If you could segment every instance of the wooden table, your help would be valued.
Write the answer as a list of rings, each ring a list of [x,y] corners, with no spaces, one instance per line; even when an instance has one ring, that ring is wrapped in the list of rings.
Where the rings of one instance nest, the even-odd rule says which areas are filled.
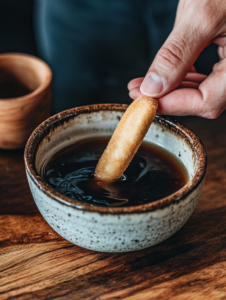
[[[200,299],[226,299],[226,131],[226,113],[216,120],[207,120],[189,117],[180,119],[200,136],[206,148],[208,156],[208,169],[204,189],[195,212],[183,228],[171,238],[156,246],[142,251],[120,254],[98,253],[80,248],[66,241],[51,229],[41,216],[32,198],[25,175],[23,160],[23,151],[0,151],[0,299],[97,299],[101,300],[112,299]]]

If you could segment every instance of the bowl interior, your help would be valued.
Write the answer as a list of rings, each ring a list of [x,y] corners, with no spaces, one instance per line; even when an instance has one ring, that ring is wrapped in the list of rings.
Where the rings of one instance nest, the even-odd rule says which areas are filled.
[[[206,169],[206,155],[204,147],[197,136],[188,128],[181,123],[157,116],[145,137],[145,141],[155,143],[177,156],[187,169],[189,177],[189,182],[177,192],[164,198],[154,202],[137,206],[119,207],[104,207],[94,206],[77,201],[60,194],[43,181],[40,175],[41,168],[44,162],[61,149],[81,139],[96,136],[111,136],[128,105],[119,104],[97,104],[88,106],[79,107],[62,112],[48,119],[37,127],[28,140],[25,150],[25,165],[27,173],[38,189],[48,197],[65,205],[91,212],[118,214],[119,213],[130,213],[148,211],[152,211],[169,205],[174,202],[183,200],[196,189],[203,180]]]
[[[64,147],[74,143],[79,140],[90,137],[99,136],[111,136],[123,114],[123,111],[115,111],[101,110],[87,113],[82,113],[76,116],[72,117],[65,121],[57,123],[42,140],[36,153],[35,166],[39,175],[40,175],[42,164],[54,154]],[[154,121],[144,139],[146,141],[154,143],[166,149],[179,158],[186,168],[189,176],[189,180],[192,180],[197,170],[198,162],[195,150],[191,143],[191,137],[189,138],[182,128],[168,120],[164,121],[161,117],[156,117],[155,121]]]

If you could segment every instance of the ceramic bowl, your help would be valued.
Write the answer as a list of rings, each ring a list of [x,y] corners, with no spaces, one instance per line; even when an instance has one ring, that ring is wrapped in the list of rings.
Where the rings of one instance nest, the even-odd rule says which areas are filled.
[[[194,211],[203,186],[206,167],[206,156],[204,147],[197,136],[189,129],[180,123],[158,116],[157,115],[144,140],[155,143],[165,148],[178,157],[184,163],[189,175],[189,182],[174,194],[155,202],[142,205],[127,207],[101,207],[88,205],[71,199],[58,193],[42,180],[40,173],[41,166],[46,160],[62,148],[83,138],[105,135],[111,136],[127,106],[119,104],[101,104],[75,108],[60,113],[43,122],[32,134],[28,141],[25,151],[25,161],[27,176],[31,191],[38,208],[45,219],[54,230],[67,240],[75,244],[88,249],[105,252],[122,252],[140,250],[157,244],[168,238],[180,229],[186,222]]]
[[[24,147],[32,131],[43,121],[50,116],[52,92],[51,87],[52,77],[52,73],[48,65],[41,60],[31,55],[15,53],[0,54],[0,88],[1,92],[0,97],[0,148],[5,149],[14,149]],[[26,90],[28,92],[19,96],[15,96],[15,89],[18,89],[18,86]],[[12,96],[6,98],[5,93],[2,92],[7,88]]]

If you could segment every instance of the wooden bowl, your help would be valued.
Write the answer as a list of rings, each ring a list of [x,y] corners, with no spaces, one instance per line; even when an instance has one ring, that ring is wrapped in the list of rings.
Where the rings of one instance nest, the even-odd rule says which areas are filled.
[[[36,57],[25,54],[10,53],[0,55],[0,148],[5,149],[14,149],[24,147],[32,131],[42,122],[50,116],[52,92],[51,88],[52,76],[51,70],[47,64]]]

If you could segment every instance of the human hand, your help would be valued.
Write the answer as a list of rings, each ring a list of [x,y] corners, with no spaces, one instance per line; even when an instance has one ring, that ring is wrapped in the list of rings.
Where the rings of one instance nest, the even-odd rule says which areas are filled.
[[[178,7],[175,23],[173,30],[164,44],[157,54],[145,77],[133,79],[128,85],[129,92],[130,97],[135,99],[143,94],[149,96],[159,98],[159,105],[158,114],[177,115],[196,115],[207,118],[213,119],[218,117],[226,108],[226,4],[225,0],[180,0]],[[214,66],[212,73],[208,76],[196,73],[193,66],[194,63],[204,48],[213,42],[219,45],[219,54],[222,60]]]

